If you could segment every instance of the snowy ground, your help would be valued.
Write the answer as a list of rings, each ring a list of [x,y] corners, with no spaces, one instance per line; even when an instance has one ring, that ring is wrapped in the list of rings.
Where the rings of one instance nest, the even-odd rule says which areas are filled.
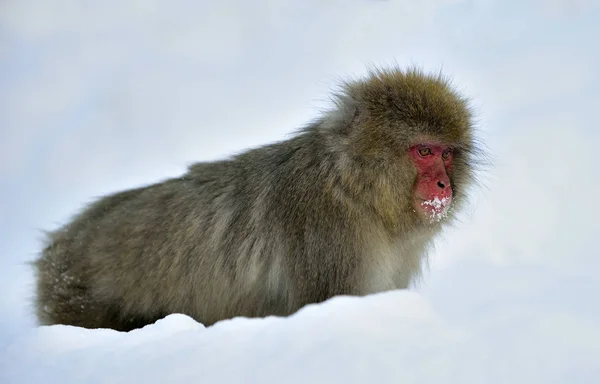
[[[29,332],[9,347],[0,378],[2,383],[130,383],[134,382],[161,383],[211,382],[216,383],[365,383],[369,382],[386,383],[593,383],[600,375],[600,324],[592,319],[565,313],[559,299],[555,308],[542,309],[534,299],[481,302],[460,311],[470,310],[475,313],[442,314],[417,292],[395,291],[371,296],[366,299],[339,297],[320,305],[310,305],[289,318],[237,319],[221,322],[207,329],[185,315],[172,315],[140,330],[124,333],[108,330],[88,330],[67,326],[41,327]]]
[[[370,1],[366,0],[244,1],[145,1],[9,0],[0,2],[0,383],[237,382],[284,383],[296,382],[595,383],[600,375],[600,251],[598,152],[600,137],[597,114],[600,103],[600,2],[593,0],[486,0]],[[33,293],[32,270],[25,264],[39,252],[41,231],[54,229],[93,197],[180,174],[188,162],[214,159],[285,137],[314,117],[341,76],[364,74],[366,63],[380,64],[418,65],[450,74],[458,88],[472,98],[480,133],[494,161],[460,221],[439,239],[423,279],[412,292],[392,292],[361,299],[339,298],[303,310],[288,319],[235,319],[207,328],[177,314],[143,329],[124,334],[106,330],[85,330],[61,326],[36,328],[30,304]]]

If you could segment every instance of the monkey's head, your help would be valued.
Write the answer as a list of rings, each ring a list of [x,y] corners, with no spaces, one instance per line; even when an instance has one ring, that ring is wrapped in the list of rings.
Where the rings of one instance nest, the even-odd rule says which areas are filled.
[[[440,75],[426,75],[416,69],[404,71],[398,69],[384,70],[371,70],[366,79],[345,83],[336,100],[337,109],[325,119],[335,151],[339,156],[342,172],[342,182],[350,186],[355,193],[355,197],[367,202],[392,226],[420,223],[429,226],[436,226],[451,217],[453,212],[464,200],[467,187],[473,176],[473,163],[476,150],[473,136],[472,117],[467,101],[452,89],[448,81]]]

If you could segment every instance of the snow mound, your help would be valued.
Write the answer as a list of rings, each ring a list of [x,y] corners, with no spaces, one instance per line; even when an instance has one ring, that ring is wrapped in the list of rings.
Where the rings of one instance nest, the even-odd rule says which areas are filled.
[[[455,326],[443,319],[420,294],[407,291],[392,291],[363,298],[337,297],[321,304],[308,306],[289,318],[270,317],[263,319],[238,318],[220,322],[207,329],[185,315],[174,314],[146,327],[126,333],[103,329],[92,330],[60,325],[35,328],[11,344],[0,356],[0,383],[184,383],[192,382],[215,383],[480,383],[543,383],[586,382],[582,379],[600,375],[600,328],[597,323],[583,321],[559,313],[509,317],[500,321],[495,312],[483,324]]]

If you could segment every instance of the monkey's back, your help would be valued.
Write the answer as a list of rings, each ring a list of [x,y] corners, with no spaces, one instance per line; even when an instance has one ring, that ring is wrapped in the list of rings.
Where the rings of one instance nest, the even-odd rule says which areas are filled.
[[[237,315],[253,316],[290,313],[296,309],[284,278],[286,265],[282,258],[287,246],[281,231],[268,207],[278,179],[272,172],[283,172],[294,151],[274,146],[257,153],[260,158],[250,152],[241,159],[193,165],[185,176],[157,184],[114,194],[98,200],[62,228],[49,235],[49,243],[36,263],[38,283],[37,306],[38,317],[43,324],[63,323],[93,328],[104,327],[126,330],[150,323],[170,313],[185,313],[206,324]]]

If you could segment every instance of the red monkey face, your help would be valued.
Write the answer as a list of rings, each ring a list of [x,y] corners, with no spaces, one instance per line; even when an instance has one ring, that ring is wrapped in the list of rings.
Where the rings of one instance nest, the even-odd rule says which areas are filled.
[[[408,155],[417,171],[417,175],[415,184],[413,205],[417,213],[431,222],[438,222],[446,216],[452,201],[452,188],[448,174],[452,160],[452,148],[437,144],[428,144],[424,143],[413,146],[409,148]]]

